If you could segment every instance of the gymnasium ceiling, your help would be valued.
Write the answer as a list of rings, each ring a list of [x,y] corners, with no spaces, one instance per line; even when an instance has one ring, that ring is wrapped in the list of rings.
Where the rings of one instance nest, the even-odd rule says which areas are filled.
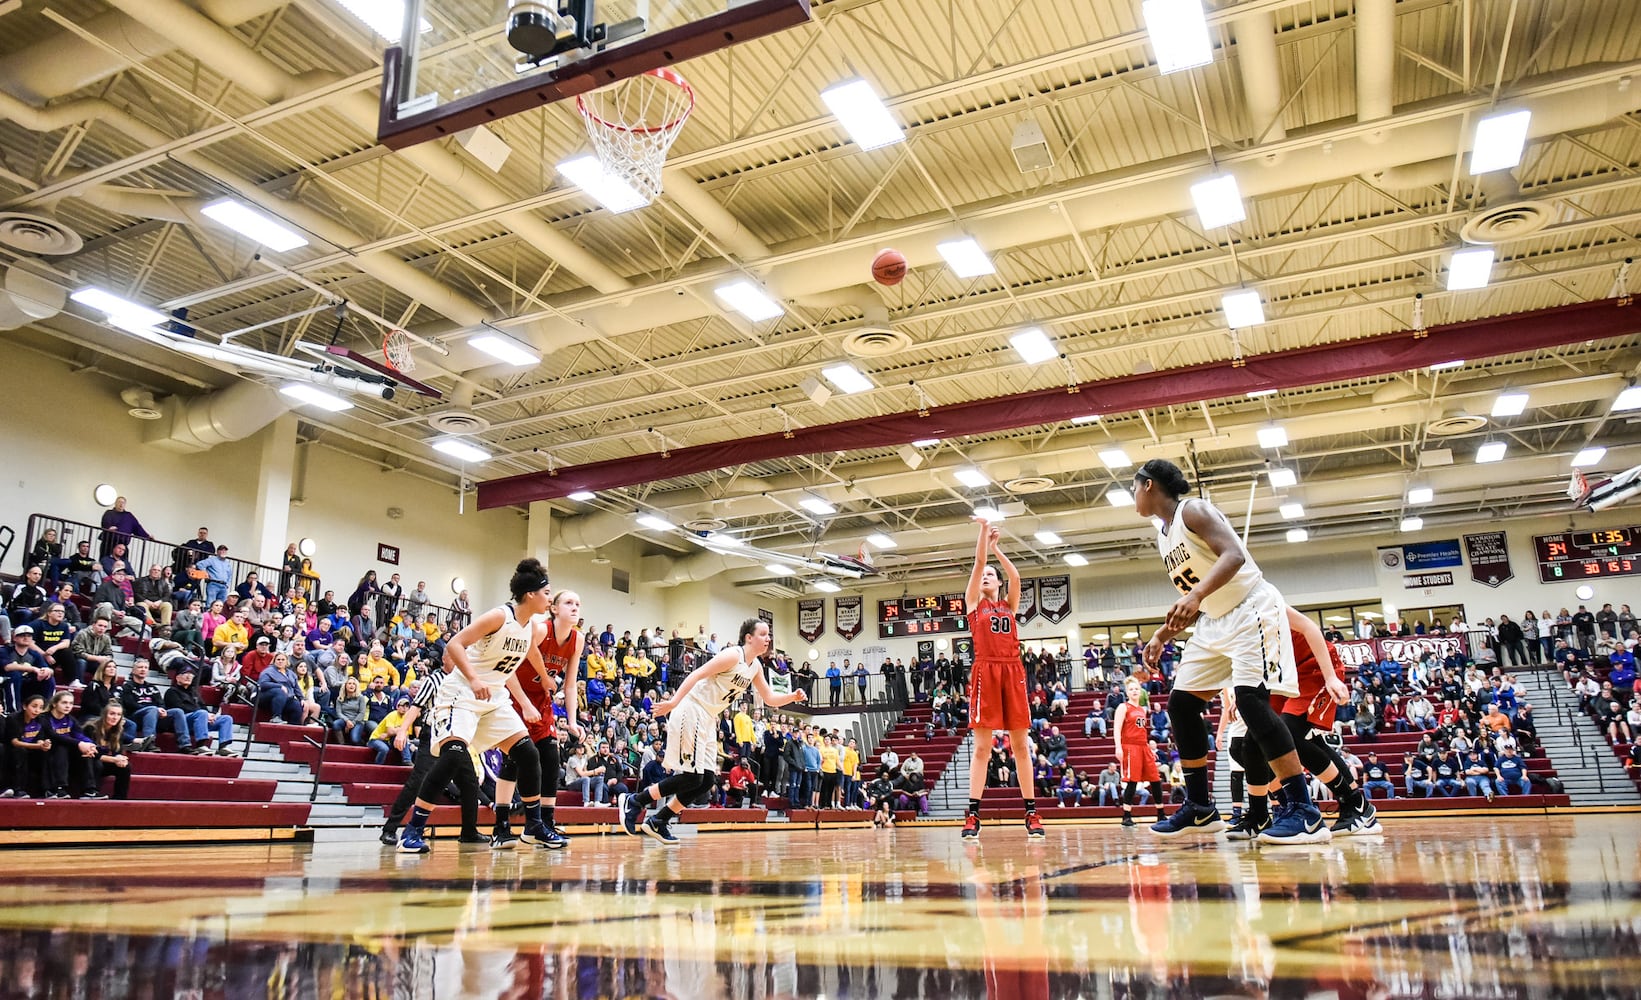
[[[1097,563],[1147,546],[1147,525],[1106,497],[1132,470],[1106,468],[1101,450],[1176,459],[1240,520],[1250,501],[1255,542],[1278,543],[1297,524],[1317,537],[1383,535],[1414,512],[1431,528],[1525,515],[1564,521],[1570,458],[1588,443],[1610,449],[1593,473],[1641,463],[1641,428],[1609,407],[1641,361],[1634,334],[1341,382],[1318,363],[1311,384],[950,439],[921,449],[915,472],[897,447],[802,454],[669,479],[663,451],[1284,351],[1604,299],[1641,281],[1620,278],[1641,223],[1641,6],[1622,0],[1226,0],[1209,4],[1213,63],[1161,75],[1134,0],[816,0],[811,24],[683,65],[700,103],[673,151],[661,200],[614,216],[554,172],[586,143],[572,105],[550,105],[494,124],[512,154],[493,172],[450,139],[394,154],[372,141],[381,42],[329,0],[23,0],[0,9],[0,211],[50,216],[85,240],[78,253],[43,258],[67,285],[93,284],[158,307],[186,306],[201,329],[276,354],[332,337],[337,297],[443,346],[416,356],[447,399],[364,400],[342,415],[301,413],[304,439],[455,486],[463,470],[431,448],[430,416],[468,410],[489,426],[473,438],[496,457],[466,474],[484,480],[653,454],[652,481],[552,503],[563,519],[555,547],[595,549],[632,530],[636,509],[740,535],[773,551],[855,553],[872,531],[899,543],[873,558],[892,575],[913,581],[965,562],[974,504],[1003,505],[1012,542],[1034,569],[1077,551]],[[6,334],[7,344],[71,359],[163,396],[208,394],[241,376],[102,328],[73,309]],[[808,584],[696,548],[678,534],[646,532],[650,578],[673,583],[725,572],[768,593],[803,592]],[[906,142],[863,152],[827,112],[818,91],[853,74],[870,79],[908,135]],[[309,235],[308,247],[254,259],[255,246],[199,219],[197,205],[228,194],[259,202]],[[1494,107],[1533,109],[1532,137],[1516,170],[1471,178],[1464,153],[1476,120]],[[1247,220],[1204,229],[1185,187],[1219,169],[1239,177]],[[1447,263],[1465,228],[1498,250],[1489,288],[1446,292]],[[484,319],[544,352],[533,371],[489,366],[464,341]],[[763,283],[786,307],[782,318],[755,324],[721,308],[712,289],[740,276]],[[801,383],[848,359],[876,388],[816,404]],[[962,280],[933,247],[967,233],[989,250],[996,274]],[[1268,321],[1231,334],[1219,298],[1242,286],[1260,292]],[[1010,334],[1041,325],[1065,358],[1029,366],[1009,347]],[[1010,140],[1026,122],[1042,128],[1053,166],[1023,171]],[[868,264],[881,247],[904,250],[914,267],[898,288],[871,284]],[[374,353],[382,329],[354,310],[336,332],[340,342]],[[1520,416],[1488,416],[1502,389],[1529,393]],[[1508,443],[1504,462],[1476,465],[1475,449],[1488,438]],[[1287,430],[1287,445],[1262,449],[1254,434],[1270,424]],[[964,488],[951,473],[978,466],[991,485]],[[1298,485],[1273,490],[1263,472],[1291,467]],[[1433,502],[1408,509],[1409,487],[1431,486]],[[813,494],[838,508],[824,516],[798,506]],[[0,246],[0,264],[29,255]]]

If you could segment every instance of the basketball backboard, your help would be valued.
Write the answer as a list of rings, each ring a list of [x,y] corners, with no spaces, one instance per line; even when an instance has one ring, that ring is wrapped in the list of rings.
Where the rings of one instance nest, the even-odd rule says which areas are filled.
[[[529,109],[586,93],[659,67],[668,66],[801,24],[809,18],[809,0],[409,0],[402,6],[383,4],[403,16],[397,36],[413,25],[406,40],[386,50],[378,140],[395,149],[450,135]]]

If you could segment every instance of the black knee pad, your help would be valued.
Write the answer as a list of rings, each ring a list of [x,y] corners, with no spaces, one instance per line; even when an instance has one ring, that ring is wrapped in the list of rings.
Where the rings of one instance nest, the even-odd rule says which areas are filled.
[[[1239,685],[1234,689],[1238,713],[1248,728],[1249,735],[1256,743],[1259,751],[1266,761],[1278,759],[1294,749],[1293,737],[1277,713],[1270,705],[1268,691],[1263,685],[1252,687]]]
[[[515,742],[507,755],[508,760],[513,764],[516,770],[519,795],[526,799],[540,797],[542,774],[540,756],[534,744],[526,738],[521,738]]]
[[[1320,776],[1333,762],[1319,741],[1309,738],[1312,727],[1307,717],[1284,713],[1280,717],[1291,737],[1303,767],[1314,775]]]
[[[1187,691],[1176,689],[1170,694],[1167,706],[1167,712],[1173,731],[1173,737],[1182,760],[1197,760],[1207,756],[1209,748],[1209,733],[1203,714],[1208,702]]]
[[[429,769],[424,779],[421,793],[423,797],[440,794],[448,783],[458,774],[460,769],[471,771],[471,761],[468,745],[458,738],[440,746],[438,756]]]
[[[513,782],[517,783],[518,775],[518,767],[510,754],[504,756],[501,765],[498,770],[498,780]]]
[[[541,764],[542,792],[544,796],[550,797],[557,791],[561,767],[561,756],[557,740],[548,738],[535,742]]]
[[[1230,740],[1228,749],[1231,759],[1246,772],[1250,765],[1250,757],[1247,737],[1237,735]]]
[[[1262,788],[1274,781],[1274,775],[1267,761],[1256,744],[1245,736],[1233,737],[1230,743],[1230,755],[1243,767],[1243,777],[1247,786],[1254,788]]]

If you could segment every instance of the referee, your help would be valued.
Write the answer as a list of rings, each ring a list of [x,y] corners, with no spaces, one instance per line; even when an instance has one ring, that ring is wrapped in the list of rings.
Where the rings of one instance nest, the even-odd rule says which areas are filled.
[[[398,829],[422,787],[423,780],[437,758],[425,745],[417,751],[412,769],[388,813],[379,840],[384,846],[397,845]],[[490,839],[477,830],[478,781],[469,759],[469,766],[455,769],[454,781],[459,791],[461,814],[461,832],[457,842],[463,844],[490,844]],[[413,699],[405,719],[408,729],[431,705],[448,674],[448,669],[432,671],[424,678]]]

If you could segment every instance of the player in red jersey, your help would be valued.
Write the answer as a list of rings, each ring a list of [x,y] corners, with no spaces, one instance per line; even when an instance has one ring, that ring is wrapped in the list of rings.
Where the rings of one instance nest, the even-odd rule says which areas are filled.
[[[567,725],[572,736],[579,739],[582,733],[576,719],[578,712],[577,669],[584,647],[584,637],[575,626],[580,617],[580,598],[574,591],[562,591],[553,596],[549,609],[549,625],[538,647],[547,676],[553,677],[554,687],[548,688],[539,672],[519,673],[519,686],[537,716],[532,719],[514,692],[513,700],[527,726],[529,739],[535,744],[541,759],[544,777],[541,801],[543,822],[550,835],[542,845],[557,850],[567,846],[568,838],[556,825],[554,819],[560,760],[553,696],[555,690],[564,690]],[[491,845],[499,849],[512,848],[517,841],[508,824],[514,785],[505,768],[497,780],[495,803],[496,822]]]
[[[1138,784],[1146,784],[1160,821],[1164,816],[1161,777],[1156,758],[1150,746],[1150,730],[1148,724],[1148,696],[1137,673],[1124,681],[1125,702],[1117,707],[1113,722],[1116,733],[1115,749],[1124,784],[1121,799],[1123,817],[1122,826],[1133,827],[1132,808]]]
[[[978,839],[980,823],[980,803],[986,780],[987,762],[981,755],[990,752],[994,730],[1008,731],[1015,756],[1015,772],[1026,807],[1025,824],[1029,839],[1041,839],[1045,836],[1032,791],[1033,764],[1028,732],[1030,724],[1027,686],[1020,654],[1016,620],[1021,580],[1017,569],[998,547],[1000,531],[978,517],[979,529],[975,559],[965,594],[968,623],[973,640],[975,661],[970,678],[970,725],[974,735],[974,757],[971,765],[969,805],[962,834],[964,840]],[[1007,598],[1001,596],[1002,582],[996,569],[988,564],[988,556],[994,554],[1008,579]]]
[[[1349,691],[1343,680],[1344,667],[1336,649],[1326,641],[1316,622],[1292,607],[1286,608],[1300,694],[1289,698],[1273,694],[1270,702],[1292,734],[1302,765],[1331,789],[1339,803],[1339,815],[1331,831],[1337,835],[1370,835],[1382,832],[1375,809],[1347,764],[1322,737],[1333,731],[1337,707],[1349,700]],[[1243,761],[1248,777],[1250,808],[1242,822],[1228,834],[1229,840],[1252,839],[1265,819],[1264,806],[1269,770],[1264,761]],[[1243,753],[1258,753],[1256,748],[1246,748]]]

